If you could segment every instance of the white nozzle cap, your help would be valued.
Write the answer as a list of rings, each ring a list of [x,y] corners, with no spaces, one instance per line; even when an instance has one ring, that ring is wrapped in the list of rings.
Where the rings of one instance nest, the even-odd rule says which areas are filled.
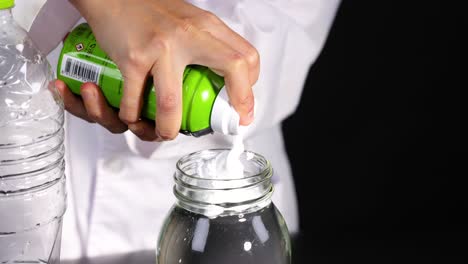
[[[239,126],[240,118],[238,114],[232,106],[230,105],[228,95],[226,89],[223,87],[220,91],[215,100],[212,108],[210,124],[213,131],[221,133],[225,135],[235,135],[239,134]]]

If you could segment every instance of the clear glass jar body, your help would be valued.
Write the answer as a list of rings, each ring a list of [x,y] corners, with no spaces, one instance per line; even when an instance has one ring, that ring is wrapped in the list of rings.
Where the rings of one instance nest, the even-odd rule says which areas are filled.
[[[63,103],[55,88],[50,83],[53,79],[53,74],[47,61],[28,36],[25,30],[16,24],[9,9],[0,9],[0,263],[59,263],[62,219],[66,206],[66,194],[64,170],[63,124],[64,120]]]
[[[272,170],[269,162],[259,155],[247,151],[241,157],[245,168],[244,177],[237,179],[225,179],[218,177],[214,179],[201,178],[196,172],[197,165],[225,150],[206,150],[189,155],[179,160],[176,171],[174,192],[178,200],[169,213],[161,232],[157,252],[157,264],[187,263],[192,264],[198,263],[209,264],[213,263],[234,264],[242,263],[289,264],[291,260],[291,250],[289,234],[284,219],[271,200],[273,189],[271,181]]]

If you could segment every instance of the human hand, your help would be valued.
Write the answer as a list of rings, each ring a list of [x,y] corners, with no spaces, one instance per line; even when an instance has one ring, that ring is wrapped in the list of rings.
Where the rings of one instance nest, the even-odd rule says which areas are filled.
[[[130,2],[123,0],[104,1],[86,0],[70,0],[88,21],[100,45],[117,65],[124,76],[124,92],[118,115],[108,106],[99,89],[94,84],[83,84],[82,89],[82,100],[70,93],[63,82],[57,81],[56,85],[64,98],[66,110],[86,120],[99,123],[114,133],[122,133],[127,128],[144,140],[170,140],[176,137],[180,128],[182,113],[182,78],[185,67],[190,64],[197,64],[207,66],[225,78],[226,87],[231,103],[240,116],[240,125],[249,125],[253,120],[254,99],[252,89],[259,76],[259,57],[256,49],[240,36],[228,27],[216,16],[181,0],[135,0]],[[140,118],[145,81],[149,75],[153,76],[157,97],[157,106],[156,125]]]

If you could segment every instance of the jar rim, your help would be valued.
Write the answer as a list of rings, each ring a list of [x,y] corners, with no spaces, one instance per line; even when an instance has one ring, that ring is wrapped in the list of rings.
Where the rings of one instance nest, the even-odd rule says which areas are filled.
[[[270,203],[273,190],[271,179],[273,172],[270,162],[261,155],[251,151],[244,151],[241,156],[241,161],[246,168],[244,170],[244,177],[240,178],[220,178],[216,177],[210,178],[199,176],[197,172],[200,165],[204,161],[208,161],[225,151],[229,151],[229,149],[209,149],[191,153],[181,158],[176,164],[177,169],[174,176],[174,193],[177,199],[177,204],[182,207],[190,211],[203,214],[209,216],[216,216],[254,211],[264,207]]]
[[[231,150],[227,148],[216,148],[214,149],[209,149],[198,151],[193,152],[184,156],[177,161],[176,165],[177,173],[181,174],[186,178],[191,179],[197,181],[205,181],[223,183],[223,182],[232,184],[236,183],[240,183],[256,178],[260,178],[263,180],[267,178],[271,178],[272,174],[272,170],[270,162],[263,156],[255,152],[251,151],[244,151],[242,155],[252,155],[248,160],[256,160],[263,165],[261,169],[257,172],[241,178],[210,178],[198,177],[194,174],[187,173],[187,171],[183,168],[183,164],[187,162],[192,158],[198,155],[209,152],[217,153]]]

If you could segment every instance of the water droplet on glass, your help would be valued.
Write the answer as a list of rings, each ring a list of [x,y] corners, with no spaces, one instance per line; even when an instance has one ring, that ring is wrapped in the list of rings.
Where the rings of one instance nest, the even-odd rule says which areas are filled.
[[[24,45],[20,43],[21,44],[17,44],[16,47],[16,48],[20,53],[23,52],[24,48]]]
[[[43,58],[40,54],[36,54],[34,57],[34,63],[41,64],[43,62]]]
[[[244,250],[246,251],[250,251],[250,250],[252,247],[252,243],[248,241],[247,240],[244,244]]]
[[[6,104],[8,107],[12,107],[14,105],[14,101],[13,100],[9,98],[5,98],[5,100],[4,100]]]

